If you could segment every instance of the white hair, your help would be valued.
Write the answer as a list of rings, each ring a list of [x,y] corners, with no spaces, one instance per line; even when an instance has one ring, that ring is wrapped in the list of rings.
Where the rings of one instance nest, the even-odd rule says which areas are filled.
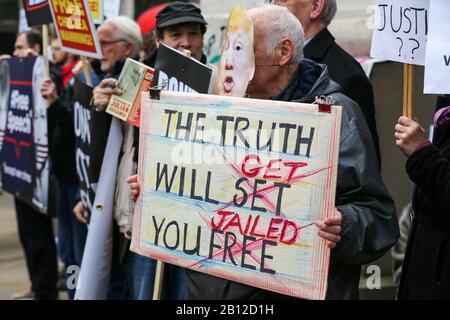
[[[117,17],[112,17],[106,20],[103,25],[110,25],[114,27],[116,31],[116,39],[122,39],[127,41],[132,44],[133,48],[132,56],[136,56],[139,54],[142,47],[142,43],[143,41],[140,28],[138,24],[133,20],[125,16],[115,16]]]
[[[336,0],[324,0],[324,7],[322,12],[319,18],[323,22],[327,25],[329,25],[334,17],[337,11],[337,5]]]
[[[265,17],[257,17],[264,20],[264,28],[267,50],[268,54],[272,56],[274,55],[275,51],[283,39],[283,38],[287,38],[292,41],[294,48],[292,62],[296,63],[300,63],[304,57],[303,53],[304,41],[304,32],[300,22],[287,8],[275,5],[268,4],[252,9],[258,12],[262,12]]]

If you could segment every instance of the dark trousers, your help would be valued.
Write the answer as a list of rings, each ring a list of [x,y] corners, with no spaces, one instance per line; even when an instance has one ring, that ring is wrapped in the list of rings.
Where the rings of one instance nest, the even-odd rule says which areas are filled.
[[[18,227],[19,236],[24,252],[29,275],[32,286],[31,288],[35,295],[35,299],[40,300],[57,299],[57,290],[56,286],[57,280],[57,255],[51,220],[45,215],[37,211],[30,206],[19,199],[15,198],[15,204]]]

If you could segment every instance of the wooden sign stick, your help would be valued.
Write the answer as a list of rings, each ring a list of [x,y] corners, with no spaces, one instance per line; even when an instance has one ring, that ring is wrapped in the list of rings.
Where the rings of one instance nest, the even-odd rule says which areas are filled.
[[[45,76],[47,79],[50,75],[49,68],[49,66],[48,48],[49,42],[48,29],[48,25],[44,24],[43,26],[42,24],[42,35],[43,39],[42,48],[44,60],[45,70]]]
[[[157,264],[155,278],[154,284],[153,299],[154,300],[160,300],[161,296],[163,281],[165,263],[159,260],[158,259]],[[191,51],[187,50],[183,50],[183,54],[186,56],[190,57],[191,55]]]
[[[85,56],[81,56],[82,61],[83,65],[83,70],[86,80],[86,84],[91,87],[93,87],[93,84],[90,72],[90,67],[86,57]]]
[[[413,113],[413,98],[414,88],[413,84],[414,74],[413,65],[409,64],[405,64],[404,67],[404,77],[403,106],[403,115],[408,117],[411,118]]]
[[[163,282],[165,263],[159,260],[157,262],[155,277],[153,295],[153,300],[159,300],[161,299],[161,295]]]

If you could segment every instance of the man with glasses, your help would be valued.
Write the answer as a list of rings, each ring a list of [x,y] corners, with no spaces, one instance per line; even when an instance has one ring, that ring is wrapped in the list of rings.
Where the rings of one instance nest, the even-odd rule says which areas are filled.
[[[335,39],[327,28],[337,12],[337,7],[336,0],[266,0],[266,3],[274,4],[285,7],[295,15],[301,23],[303,27],[305,35],[305,42],[304,53],[305,57],[319,63],[327,65],[330,77],[340,85],[343,93],[355,101],[360,107],[364,115],[369,127],[375,147],[377,159],[379,164],[381,163],[378,136],[376,128],[376,124],[373,91],[372,85],[358,62],[335,42]]]

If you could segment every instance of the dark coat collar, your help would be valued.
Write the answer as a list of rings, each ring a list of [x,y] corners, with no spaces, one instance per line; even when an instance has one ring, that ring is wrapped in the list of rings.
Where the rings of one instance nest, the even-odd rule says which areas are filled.
[[[317,35],[313,37],[310,41],[304,48],[304,53],[305,57],[315,60],[318,59],[322,59],[325,55],[330,46],[335,43],[335,39],[328,29],[324,27]]]

